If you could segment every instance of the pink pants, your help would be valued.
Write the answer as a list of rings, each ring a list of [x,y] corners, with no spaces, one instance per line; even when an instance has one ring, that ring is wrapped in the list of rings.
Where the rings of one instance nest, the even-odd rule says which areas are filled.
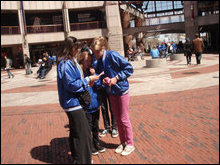
[[[121,143],[127,143],[127,145],[133,145],[133,135],[131,123],[129,117],[129,94],[128,94],[121,96],[117,96],[111,95],[109,96],[113,113],[115,117],[117,124],[119,135],[119,136]]]

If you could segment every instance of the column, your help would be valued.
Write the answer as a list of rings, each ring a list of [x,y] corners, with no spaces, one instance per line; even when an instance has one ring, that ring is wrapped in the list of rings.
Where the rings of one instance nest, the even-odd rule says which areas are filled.
[[[197,5],[197,1],[184,1],[184,14],[185,28],[186,38],[190,38],[190,40],[193,40],[195,37],[195,33],[198,33],[198,14]]]
[[[143,19],[142,19],[139,17],[135,17],[135,27],[142,27],[143,23]],[[137,35],[136,42],[136,46],[138,46],[142,43],[143,33],[141,32]]]
[[[123,19],[122,22],[122,27],[123,29],[130,28],[130,15],[129,11],[123,11],[122,18]],[[128,47],[132,47],[132,35],[128,35],[123,37],[124,45],[124,49],[125,55],[126,57],[126,51],[130,48]]]
[[[28,57],[30,57],[29,44],[28,45],[27,35],[25,29],[25,19],[24,21],[25,17],[23,7],[23,1],[19,1],[17,2],[21,4],[17,5],[19,6],[18,11],[18,18],[20,30],[21,34],[22,42],[23,60],[24,58],[24,54],[27,54]]]
[[[124,51],[123,38],[123,34],[122,30],[120,14],[119,10],[118,1],[106,1],[106,18],[108,33],[108,41],[110,49],[116,51],[122,55],[123,57],[124,55]]]
[[[65,38],[69,36],[71,30],[70,29],[69,15],[68,10],[66,6],[66,3],[68,2],[64,1],[63,4],[62,12],[63,16],[63,22],[64,30]]]

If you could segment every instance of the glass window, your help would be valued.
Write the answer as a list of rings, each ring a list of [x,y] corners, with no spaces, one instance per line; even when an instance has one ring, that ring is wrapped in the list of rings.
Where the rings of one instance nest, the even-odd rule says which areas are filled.
[[[147,7],[147,12],[151,12],[155,11],[154,1],[149,1],[148,8]]]
[[[183,6],[181,2],[182,1],[174,1],[174,9],[183,8]]]
[[[146,16],[150,18],[151,17],[155,17],[155,14],[149,14]]]
[[[157,11],[166,10],[171,10],[173,8],[172,3],[172,1],[156,1],[156,9]]]
[[[169,17],[161,17],[160,19],[160,23],[163,24],[169,23]]]
[[[157,18],[152,18],[154,19],[150,19],[150,23],[151,25],[155,25],[159,24],[159,19]]]
[[[178,14],[183,14],[183,11],[176,11],[173,13]]]

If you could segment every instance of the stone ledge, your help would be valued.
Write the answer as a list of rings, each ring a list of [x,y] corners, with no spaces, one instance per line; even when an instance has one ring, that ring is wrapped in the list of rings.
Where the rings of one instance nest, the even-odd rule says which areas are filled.
[[[146,66],[144,67],[149,68],[154,68],[163,67],[167,65],[166,60],[167,59],[163,59],[157,58],[159,59],[153,59],[145,60],[146,62]]]
[[[177,60],[183,60],[184,59],[184,55],[182,54],[174,54],[170,55],[170,61]]]

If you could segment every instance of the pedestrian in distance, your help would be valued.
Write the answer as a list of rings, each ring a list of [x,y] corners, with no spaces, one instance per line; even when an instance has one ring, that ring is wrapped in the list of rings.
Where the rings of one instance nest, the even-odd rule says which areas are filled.
[[[29,75],[33,73],[31,69],[31,60],[27,55],[26,53],[24,56],[24,61],[26,73],[26,75]]]
[[[52,62],[49,58],[49,56],[47,52],[44,53],[43,62],[44,62],[41,69],[40,79],[44,79],[49,72],[52,68]]]
[[[195,35],[196,38],[192,41],[193,45],[193,50],[195,54],[196,58],[196,60],[197,64],[201,64],[202,52],[203,52],[204,44],[202,38],[199,38],[199,34],[197,32]]]
[[[65,39],[63,52],[59,55],[58,59],[57,68],[57,80],[58,90],[59,102],[61,106],[66,113],[69,120],[70,131],[69,136],[69,142],[72,156],[75,161],[74,163],[79,164],[91,164],[91,136],[89,127],[85,112],[85,109],[80,103],[78,95],[80,92],[84,92],[88,89],[88,85],[99,79],[99,77],[95,75],[83,77],[83,72],[81,68],[76,59],[78,51],[79,44],[76,38],[70,36]]]
[[[6,56],[5,55],[6,67],[5,69],[7,72],[9,80],[10,78],[14,78],[14,76],[10,71],[12,64],[12,60],[10,59]]]
[[[90,94],[92,102],[90,104],[86,110],[86,114],[89,124],[92,135],[92,154],[95,155],[96,155],[100,152],[101,153],[105,152],[107,150],[102,146],[101,146],[98,134],[99,132],[99,117],[100,113],[99,109],[100,103],[100,96],[98,92],[98,88],[102,88],[100,81],[96,81],[88,87],[88,90]],[[92,56],[86,48],[79,56],[79,63],[82,68],[84,75],[84,77],[94,75],[94,69],[92,66],[93,59]]]
[[[184,45],[184,56],[186,56],[187,65],[191,65],[191,61],[192,51],[192,43],[191,43],[189,38],[186,38],[186,41]]]
[[[132,127],[129,117],[129,84],[127,78],[132,75],[133,71],[132,65],[123,57],[119,53],[115,51],[109,51],[108,43],[105,37],[98,37],[93,40],[92,49],[98,61],[97,64],[96,71],[98,74],[104,71],[104,77],[102,81],[106,88],[106,90],[109,96],[113,112],[115,116],[118,128],[119,135],[120,141],[120,145],[116,148],[115,153],[121,153],[121,155],[129,155],[135,149],[133,140],[133,136]]]

